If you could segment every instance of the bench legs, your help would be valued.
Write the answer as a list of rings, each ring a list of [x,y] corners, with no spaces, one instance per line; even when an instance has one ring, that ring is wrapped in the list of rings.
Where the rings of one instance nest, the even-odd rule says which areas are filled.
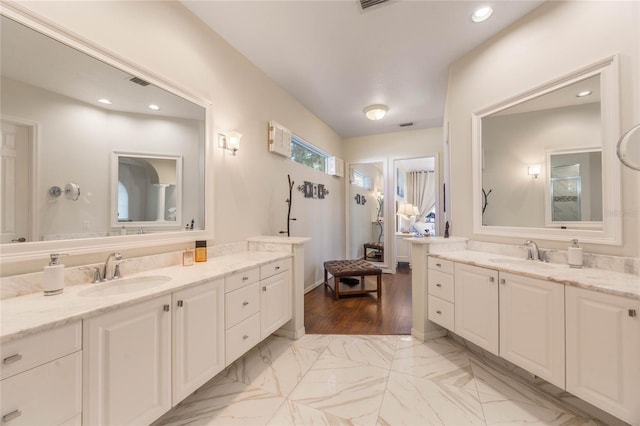
[[[338,300],[340,296],[339,283],[340,277],[333,275],[334,285],[333,289],[334,295],[334,299]],[[382,291],[381,285],[382,283],[382,277],[381,273],[376,275],[377,283],[377,287],[376,291],[378,299],[381,299]],[[365,291],[365,276],[360,276],[360,284],[361,290],[360,292],[350,293],[351,294],[363,294],[369,292],[373,292],[373,290]],[[326,268],[324,271],[324,286],[331,288],[328,283],[328,272]]]

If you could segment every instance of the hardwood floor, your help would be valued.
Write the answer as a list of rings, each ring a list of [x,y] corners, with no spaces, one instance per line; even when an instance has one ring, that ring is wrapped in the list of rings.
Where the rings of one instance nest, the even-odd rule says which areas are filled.
[[[343,296],[336,302],[333,292],[323,285],[319,286],[305,295],[305,328],[307,334],[410,334],[412,322],[411,291],[411,271],[407,269],[398,269],[395,275],[391,274],[382,274],[382,297],[379,301],[375,293],[360,295]],[[366,277],[366,286],[375,286],[375,277]]]

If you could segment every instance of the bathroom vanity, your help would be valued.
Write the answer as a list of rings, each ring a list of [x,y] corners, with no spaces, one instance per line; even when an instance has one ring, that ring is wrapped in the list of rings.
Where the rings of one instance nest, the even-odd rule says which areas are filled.
[[[536,376],[631,424],[640,424],[640,392],[637,387],[640,377],[640,278],[636,275],[592,268],[574,269],[565,264],[537,262],[507,255],[469,250],[450,250],[426,255],[420,260],[427,271],[422,282],[413,281],[413,285],[423,287],[426,319],[490,353],[502,358]]]
[[[187,266],[171,266],[128,275],[122,279],[96,284],[68,285],[62,295],[46,297],[39,292],[2,300],[1,367],[2,380],[0,386],[3,424],[109,425],[150,424],[261,341],[287,324],[291,327],[296,322],[294,304],[297,294],[292,283],[297,263],[305,264],[290,251],[244,251],[210,258],[208,262]],[[281,334],[292,336],[303,334],[304,330],[292,332],[285,327]],[[275,245],[257,238],[252,244]]]

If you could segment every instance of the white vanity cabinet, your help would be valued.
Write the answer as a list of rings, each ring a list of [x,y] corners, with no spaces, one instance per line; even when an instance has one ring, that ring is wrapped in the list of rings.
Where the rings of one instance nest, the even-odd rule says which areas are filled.
[[[499,354],[499,323],[498,272],[494,270],[455,262],[454,274],[455,280],[455,333],[464,338],[497,355]]]
[[[252,347],[259,343],[261,334],[260,325],[260,302],[259,287],[260,269],[256,267],[248,270],[235,273],[225,278],[225,349],[225,364],[229,365]]]
[[[211,282],[192,287],[173,293],[172,298],[172,351],[172,400],[175,405],[218,373],[225,367],[224,352],[224,279],[219,279]]]
[[[574,287],[566,287],[566,333],[567,391],[603,409],[632,424],[640,424],[640,301],[632,299]]]
[[[265,265],[260,268],[260,290],[261,288],[260,303],[261,338],[264,339],[274,332],[292,318],[291,281],[291,259],[284,259],[284,260]]]
[[[396,262],[398,263],[402,262],[407,263],[411,266],[411,242],[408,241],[409,238],[413,238],[415,236],[412,234],[408,234],[397,232],[395,235],[395,250]]]
[[[428,319],[448,329],[455,330],[454,304],[454,263],[450,261],[446,260],[428,257]]]
[[[171,408],[171,295],[165,295],[131,306],[116,310],[85,320],[83,332],[84,350],[84,402],[83,425],[137,425],[150,423]]]
[[[80,425],[82,409],[82,364],[81,323],[77,322],[42,332],[3,344],[0,350],[2,361],[0,369],[2,379],[0,383],[0,412],[1,424],[14,426],[27,425]]]
[[[557,283],[504,272],[499,272],[500,334],[500,356],[536,375],[561,388],[565,388],[565,368],[564,285]]]

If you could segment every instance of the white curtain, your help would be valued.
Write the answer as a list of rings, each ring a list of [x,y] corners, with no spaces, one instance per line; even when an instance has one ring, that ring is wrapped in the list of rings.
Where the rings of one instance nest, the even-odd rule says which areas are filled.
[[[408,188],[408,202],[419,208],[419,213],[418,220],[420,220],[434,208],[436,200],[436,193],[434,172],[430,171],[420,171],[416,172],[410,172],[407,174],[408,180],[407,184]]]

